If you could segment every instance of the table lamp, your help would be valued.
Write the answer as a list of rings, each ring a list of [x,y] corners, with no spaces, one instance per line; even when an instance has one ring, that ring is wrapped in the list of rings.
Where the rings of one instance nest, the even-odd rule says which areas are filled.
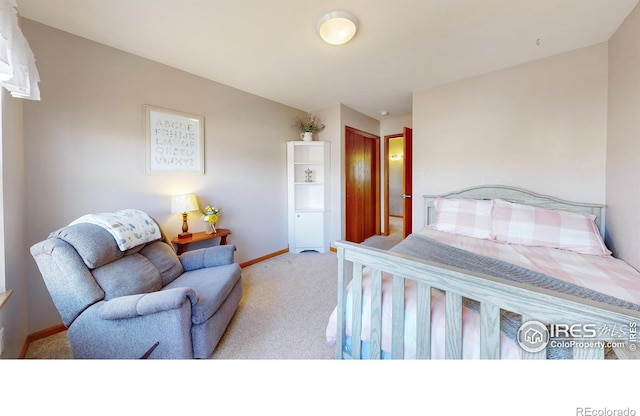
[[[171,213],[175,214],[181,212],[183,220],[182,229],[182,233],[178,234],[179,239],[192,237],[192,233],[188,233],[188,227],[187,218],[188,212],[195,211],[199,210],[199,208],[195,194],[191,193],[191,194],[176,195],[172,196],[171,205]]]

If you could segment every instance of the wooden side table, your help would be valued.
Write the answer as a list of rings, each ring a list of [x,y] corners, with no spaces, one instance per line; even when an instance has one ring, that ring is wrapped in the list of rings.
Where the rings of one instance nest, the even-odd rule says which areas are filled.
[[[172,243],[176,245],[176,251],[178,255],[182,254],[185,250],[187,245],[191,243],[213,239],[219,237],[221,238],[220,245],[227,245],[227,236],[231,234],[230,229],[217,229],[217,232],[212,234],[206,234],[205,232],[201,232],[193,233],[191,237],[185,238],[180,238],[176,237],[171,240]]]

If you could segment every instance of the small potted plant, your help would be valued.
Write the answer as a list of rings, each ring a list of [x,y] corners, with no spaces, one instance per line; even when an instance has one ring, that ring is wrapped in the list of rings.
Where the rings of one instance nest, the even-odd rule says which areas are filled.
[[[299,130],[301,139],[304,141],[313,141],[312,134],[322,130],[325,126],[322,124],[317,116],[311,113],[307,113],[304,117],[297,116],[293,119],[295,123],[293,127],[295,127]]]

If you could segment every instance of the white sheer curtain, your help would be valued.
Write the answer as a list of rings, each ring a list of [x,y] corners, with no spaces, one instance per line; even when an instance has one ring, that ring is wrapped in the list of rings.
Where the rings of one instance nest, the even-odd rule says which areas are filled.
[[[0,0],[0,85],[10,91],[13,97],[35,100],[40,100],[40,93],[38,83],[40,79],[35,63],[34,55],[18,24],[17,7],[15,0]]]

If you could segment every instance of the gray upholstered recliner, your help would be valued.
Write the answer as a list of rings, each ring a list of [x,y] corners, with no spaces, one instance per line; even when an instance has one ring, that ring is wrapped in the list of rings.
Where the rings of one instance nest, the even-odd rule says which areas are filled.
[[[32,246],[31,251],[67,330],[73,358],[141,358],[155,343],[159,343],[148,358],[210,358],[236,310],[242,296],[241,274],[239,265],[234,262],[235,245],[218,246],[186,252],[178,257],[164,237],[122,251],[111,233],[98,225],[87,223],[77,223],[63,228],[51,234],[47,239]]]

